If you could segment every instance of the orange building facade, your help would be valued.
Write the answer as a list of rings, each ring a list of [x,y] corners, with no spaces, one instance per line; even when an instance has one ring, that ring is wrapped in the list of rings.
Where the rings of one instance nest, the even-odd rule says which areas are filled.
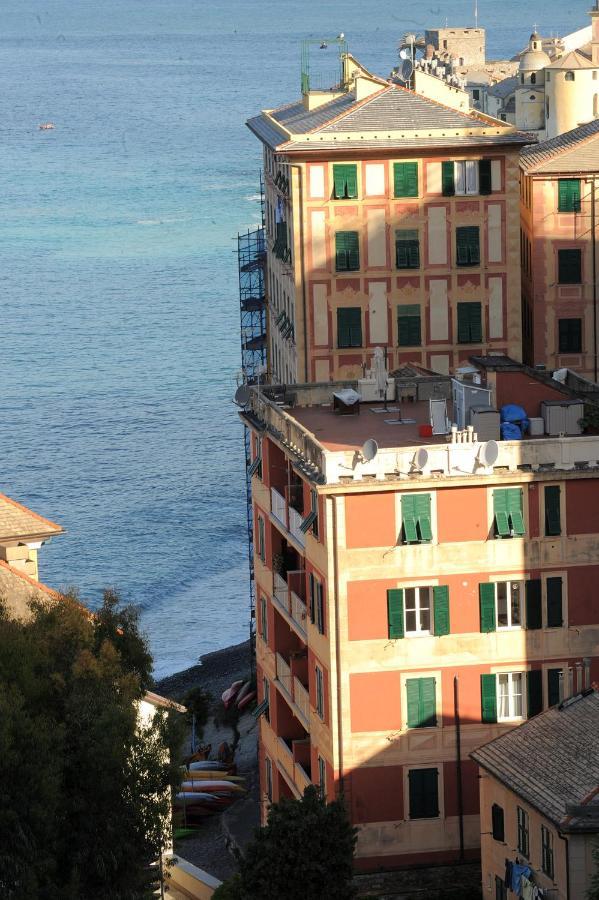
[[[598,576],[597,551],[599,528],[594,512],[599,496],[599,438],[575,435],[500,442],[496,460],[485,458],[482,444],[466,431],[449,444],[445,435],[422,438],[419,426],[429,422],[428,401],[404,404],[414,422],[398,426],[363,403],[359,415],[338,415],[329,405],[339,385],[294,385],[283,410],[269,388],[254,388],[242,418],[251,429],[254,459],[253,498],[257,608],[256,650],[259,698],[267,701],[260,723],[260,772],[264,815],[270,801],[300,796],[308,783],[320,784],[327,798],[343,793],[353,822],[359,826],[357,865],[362,869],[448,862],[479,857],[480,836],[477,768],[469,756],[473,750],[558,701],[559,672],[587,672],[599,678],[599,615],[591,599]],[[531,417],[540,415],[542,401],[570,401],[568,390],[549,384],[529,370],[487,357],[476,362],[481,382],[497,405],[517,399]],[[368,436],[377,440],[378,454],[368,461],[360,449]]]

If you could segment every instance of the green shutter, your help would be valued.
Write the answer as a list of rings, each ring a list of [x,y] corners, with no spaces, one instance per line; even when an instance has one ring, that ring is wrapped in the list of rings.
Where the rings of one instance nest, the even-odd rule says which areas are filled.
[[[499,489],[493,491],[493,505],[496,535],[502,537],[509,536],[510,532],[508,512],[509,512],[507,489]]]
[[[406,679],[407,709],[407,724],[409,728],[428,727],[436,727],[436,691],[435,678]]]
[[[526,677],[527,687],[527,709],[528,719],[542,712],[543,707],[542,696],[542,669],[535,669],[528,672]]]
[[[562,577],[549,577],[546,582],[547,600],[547,627],[560,627],[563,625],[562,592]]]
[[[481,633],[488,633],[496,631],[495,587],[494,583],[479,583],[479,590],[480,614],[480,627]]]
[[[430,542],[432,539],[431,514],[431,501],[430,494],[416,494],[414,497],[414,510],[417,522],[419,537],[422,542]]]
[[[581,197],[580,180],[576,179],[560,179],[558,182],[558,212],[579,212],[581,208]]]
[[[407,724],[408,728],[416,728],[420,726],[420,688],[419,679],[406,679],[407,711]]]
[[[479,193],[482,195],[488,195],[492,193],[492,171],[491,160],[487,159],[479,160]]]
[[[496,676],[493,674],[483,674],[481,677],[481,699],[482,723],[495,723],[497,720],[497,705],[496,682]]]
[[[545,510],[545,532],[546,536],[559,536],[561,533],[560,510],[560,486],[546,486],[544,490]]]
[[[482,342],[482,308],[480,303],[477,302],[468,304],[470,308],[469,310],[470,316],[470,339],[472,343],[478,343]]]
[[[559,691],[560,675],[563,670],[558,668],[556,669],[549,669],[547,673],[548,681],[548,706],[550,707],[560,703],[560,689]]]
[[[312,573],[309,573],[309,610],[310,620],[313,625],[315,621],[315,581],[314,577]]]
[[[558,282],[561,284],[581,284],[581,250],[577,249],[562,249],[558,251]]]
[[[401,269],[407,268],[416,269],[420,267],[419,233],[417,229],[404,229],[395,231],[396,259],[396,268]]]
[[[475,302],[458,302],[457,307],[458,343],[480,343],[482,340],[482,308],[481,303]]]
[[[354,348],[362,346],[361,313],[360,308],[354,307],[348,308],[339,308],[337,311],[337,346],[340,348]]]
[[[401,499],[402,519],[405,542],[414,542],[418,541],[417,526],[414,498],[412,495],[402,495]]]
[[[449,586],[433,586],[434,615],[434,635],[439,636],[450,634],[449,594]]]
[[[403,595],[404,593],[402,589],[389,589],[387,593],[388,627],[388,636],[392,639],[404,638],[404,610]]]
[[[336,271],[356,271],[360,269],[359,260],[359,239],[358,232],[354,231],[336,232],[335,236],[336,248]]]
[[[421,342],[421,329],[420,306],[417,304],[413,305],[398,305],[398,346],[420,346]]]
[[[354,164],[334,164],[333,169],[334,193],[336,199],[352,199],[357,197],[357,166]]]
[[[396,198],[401,197],[418,197],[418,162],[394,163],[394,195]]]
[[[410,819],[434,818],[439,815],[438,790],[438,771],[435,767],[430,769],[411,769],[408,774],[409,790],[409,813]]]
[[[456,228],[456,261],[458,266],[473,266],[480,264],[480,232],[478,226],[465,226]]]
[[[538,629],[542,628],[542,600],[541,579],[534,579],[526,582],[525,586],[526,592],[526,625],[527,629]]]
[[[525,531],[523,516],[523,493],[521,488],[510,488],[506,490],[510,525],[514,535],[524,535]]]
[[[458,343],[470,343],[470,325],[469,304],[459,302],[457,305],[457,319]]]
[[[442,194],[445,196],[451,196],[455,195],[454,161],[442,161]]]

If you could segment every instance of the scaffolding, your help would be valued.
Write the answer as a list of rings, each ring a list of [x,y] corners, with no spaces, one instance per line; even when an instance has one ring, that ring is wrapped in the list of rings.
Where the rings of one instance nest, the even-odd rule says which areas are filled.
[[[242,383],[248,385],[258,384],[266,371],[267,351],[265,276],[266,252],[263,180],[260,176],[261,227],[238,236],[238,259],[239,281]],[[250,585],[250,620],[249,624],[251,656],[251,667],[253,672],[255,629],[255,600],[253,529],[253,521],[251,487],[251,437],[249,429],[244,427],[244,442],[246,473],[246,507]]]

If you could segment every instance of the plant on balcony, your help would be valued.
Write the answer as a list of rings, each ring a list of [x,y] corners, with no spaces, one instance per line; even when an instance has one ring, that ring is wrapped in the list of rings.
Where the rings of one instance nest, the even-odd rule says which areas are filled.
[[[303,800],[282,800],[271,805],[266,826],[256,830],[254,839],[245,847],[243,855],[238,854],[239,874],[225,883],[214,893],[214,900],[282,900],[349,900],[356,895],[352,884],[353,860],[357,831],[350,823],[342,799],[328,803],[321,797],[318,788],[312,785],[306,789]]]
[[[280,553],[274,553],[272,559],[273,571],[280,575],[281,577],[285,577],[287,573],[287,562],[284,554]]]

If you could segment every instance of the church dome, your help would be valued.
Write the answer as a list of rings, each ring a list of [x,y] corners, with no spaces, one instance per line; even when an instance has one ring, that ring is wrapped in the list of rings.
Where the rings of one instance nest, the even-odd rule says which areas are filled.
[[[550,65],[551,61],[547,53],[541,50],[533,50],[529,49],[523,53],[520,59],[519,68],[519,72],[536,72]]]

